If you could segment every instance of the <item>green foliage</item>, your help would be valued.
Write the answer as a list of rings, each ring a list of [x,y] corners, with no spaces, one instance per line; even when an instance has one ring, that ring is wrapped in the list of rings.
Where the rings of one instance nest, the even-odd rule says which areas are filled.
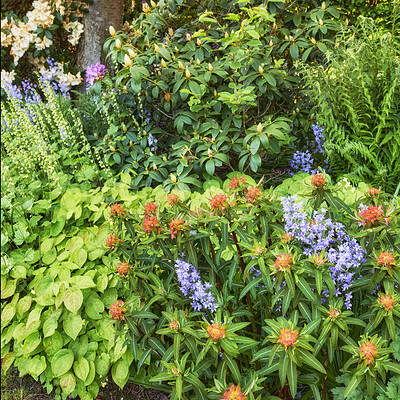
[[[130,150],[131,158],[126,156],[127,149],[122,139],[113,156],[118,155],[121,170],[136,169],[135,161],[148,170],[146,183],[163,183],[166,187],[172,183],[171,174],[179,180],[190,174],[192,178],[206,180],[215,175],[225,175],[232,170],[251,171],[259,175],[269,173],[272,168],[285,166],[294,138],[291,134],[290,124],[299,132],[308,121],[298,91],[299,76],[294,64],[297,59],[318,61],[321,51],[327,50],[332,36],[339,28],[339,12],[332,6],[311,8],[307,1],[296,5],[296,9],[281,2],[270,2],[266,7],[250,2],[245,4],[223,3],[214,6],[204,1],[205,8],[214,10],[205,12],[193,4],[179,4],[180,8],[197,10],[184,25],[180,16],[172,13],[178,5],[173,2],[150,7],[137,18],[127,34],[119,33],[106,42],[105,49],[119,67],[114,83],[116,87],[140,97],[146,113],[151,115],[150,121],[145,123],[144,130],[136,133],[137,137],[150,136],[158,140],[156,149],[150,152],[146,166],[137,156],[143,149],[136,150],[137,139]]]
[[[342,37],[337,37],[337,44],[333,50],[326,53],[327,61],[326,66],[304,67],[304,71],[307,77],[307,93],[315,106],[316,118],[326,131],[325,148],[329,163],[336,175],[346,176],[353,181],[366,181],[393,193],[400,179],[400,165],[398,161],[400,153],[400,108],[399,41],[389,32],[378,28],[372,20],[360,17],[358,29],[352,34],[345,32]]]

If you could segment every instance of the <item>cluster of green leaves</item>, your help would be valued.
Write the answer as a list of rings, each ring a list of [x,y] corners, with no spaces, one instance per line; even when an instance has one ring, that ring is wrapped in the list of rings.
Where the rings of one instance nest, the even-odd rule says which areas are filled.
[[[139,15],[128,34],[119,33],[105,42],[105,51],[120,67],[114,81],[116,87],[140,97],[146,111],[152,118],[137,135],[143,137],[150,135],[158,140],[157,149],[152,151],[143,159],[138,159],[135,140],[130,150],[120,142],[114,153],[120,155],[120,170],[143,168],[147,177],[146,184],[171,183],[170,173],[182,179],[190,173],[192,178],[206,180],[215,174],[222,175],[234,170],[263,174],[274,168],[286,166],[293,140],[290,124],[295,132],[309,129],[309,113],[299,97],[299,74],[294,65],[296,60],[317,61],[330,44],[333,36],[339,28],[339,12],[328,4],[313,8],[308,1],[290,5],[280,1],[269,2],[266,6],[252,2],[242,3],[231,2],[214,5],[205,2],[198,3],[160,2]],[[179,13],[173,13],[177,8],[194,10],[195,14],[183,25]],[[115,136],[124,134],[120,129]],[[128,150],[132,156],[125,155]]]
[[[310,184],[311,177],[302,174],[279,187],[265,192],[253,203],[248,201],[248,189],[257,185],[249,176],[235,190],[229,190],[229,181],[204,186],[204,193],[173,191],[180,200],[174,206],[167,202],[167,194],[161,186],[143,191],[141,207],[132,210],[130,203],[121,203],[126,212],[113,226],[114,232],[123,242],[112,251],[117,260],[132,265],[119,292],[127,310],[121,326],[130,328],[126,338],[133,352],[132,361],[124,366],[126,373],[125,379],[169,392],[172,399],[220,399],[231,384],[239,385],[249,399],[278,398],[285,393],[294,397],[299,390],[304,398],[330,398],[333,389],[342,387],[341,374],[349,372],[350,383],[343,393],[347,399],[359,385],[365,385],[370,396],[384,395],[387,381],[400,373],[398,339],[400,328],[400,305],[398,295],[399,261],[399,199],[382,194],[377,197],[366,196],[366,184],[355,188],[343,181],[335,186],[327,185],[324,190],[314,190]],[[285,243],[282,207],[277,196],[300,192],[311,223],[315,209],[322,205],[334,221],[343,223],[350,236],[358,240],[366,251],[365,261],[354,273],[352,312],[343,308],[343,294],[338,296],[329,271],[330,262],[305,255],[300,242],[295,239]],[[215,313],[205,310],[195,312],[188,297],[181,294],[175,268],[176,259],[183,259],[193,265],[200,273],[202,281],[211,283],[218,308]],[[358,216],[360,203],[372,205],[382,204],[386,220],[363,228]],[[391,251],[397,259],[392,272],[373,274],[379,266],[376,261],[380,251]],[[153,202],[159,206],[153,216],[158,221],[151,233],[145,222],[145,202]],[[360,352],[360,345],[369,340],[376,344],[377,353],[370,364]],[[278,339],[285,328],[297,332],[295,344],[286,349]],[[275,266],[278,254],[293,255],[293,267],[283,271]],[[378,284],[379,291],[394,298],[393,308],[386,311],[379,304],[380,293],[371,294]],[[213,323],[225,329],[224,336],[214,340],[207,334],[207,327]],[[212,208],[210,200],[216,195],[226,195],[222,208]],[[181,230],[172,234],[170,222],[181,219]]]
[[[49,392],[55,389],[57,398],[65,398],[69,395],[83,399],[95,399],[101,385],[105,383],[110,370],[115,381],[121,385],[121,364],[132,359],[132,353],[125,345],[125,337],[116,333],[114,321],[108,317],[108,308],[117,300],[119,283],[114,271],[113,258],[106,255],[105,243],[109,230],[106,223],[109,213],[105,200],[107,196],[117,197],[124,202],[132,198],[123,184],[116,193],[112,180],[103,189],[90,189],[90,184],[75,185],[64,191],[60,188],[53,189],[50,193],[44,193],[35,201],[30,200],[20,206],[16,200],[10,210],[2,205],[2,226],[1,287],[2,310],[1,327],[2,331],[1,346],[2,367],[5,372],[14,362],[22,375],[29,374],[40,381]]]
[[[324,126],[326,135],[325,148],[330,167],[336,175],[346,176],[353,181],[364,181],[383,188],[393,194],[400,180],[400,165],[398,161],[400,154],[400,73],[399,57],[400,43],[397,30],[390,31],[382,29],[371,19],[360,17],[358,21],[358,28],[337,36],[337,44],[333,50],[326,53],[327,62],[325,66],[307,66],[303,71],[307,77],[307,93],[315,106],[313,110],[319,123]],[[400,9],[397,5],[393,12],[392,21],[399,18]]]

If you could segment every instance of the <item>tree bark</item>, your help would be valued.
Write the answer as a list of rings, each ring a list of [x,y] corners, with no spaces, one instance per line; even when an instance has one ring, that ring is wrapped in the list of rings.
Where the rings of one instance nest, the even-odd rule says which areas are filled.
[[[84,14],[83,25],[84,23],[84,32],[79,45],[77,60],[77,65],[80,70],[84,70],[89,66],[98,62],[105,64],[105,55],[102,50],[105,41],[109,36],[109,26],[113,26],[117,32],[122,28],[124,11],[124,0],[95,0],[89,7],[89,12]],[[85,88],[84,82],[80,89]]]

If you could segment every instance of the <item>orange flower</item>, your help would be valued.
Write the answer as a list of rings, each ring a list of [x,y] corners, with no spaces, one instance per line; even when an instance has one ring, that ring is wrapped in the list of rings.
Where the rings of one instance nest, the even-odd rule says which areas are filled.
[[[118,242],[118,241],[122,242],[122,239],[118,239],[117,235],[113,234],[109,236],[108,236],[106,240],[106,246],[112,248],[110,249],[114,249]]]
[[[374,360],[374,358],[377,352],[377,348],[372,342],[368,341],[362,343],[359,348],[360,352],[361,355],[365,357],[364,363],[367,365],[372,364],[373,364]]]
[[[262,192],[259,188],[255,187],[250,187],[248,190],[246,196],[247,194],[248,201],[249,203],[253,203],[253,204],[262,196]]]
[[[283,328],[280,332],[277,342],[281,344],[285,347],[285,351],[286,350],[288,346],[293,346],[297,343],[297,339],[299,335],[298,331],[292,330],[288,328]]]
[[[241,392],[241,390],[240,385],[231,385],[227,391],[226,390],[221,400],[244,400],[248,398]]]
[[[210,201],[211,209],[214,210],[222,210],[226,208],[225,205],[227,205],[227,196],[223,194],[218,194],[214,196],[213,197]]]
[[[339,317],[340,316],[340,312],[337,309],[333,308],[334,309],[330,309],[329,314],[329,316],[331,319],[335,319]]]
[[[290,234],[286,233],[282,235],[282,241],[283,243],[287,243],[291,241],[292,239],[293,241],[294,236]]]
[[[385,311],[389,311],[393,309],[394,308],[395,300],[389,295],[383,295],[379,297],[378,302],[381,307],[385,309]]]
[[[282,272],[290,269],[294,266],[290,264],[293,262],[293,256],[292,254],[288,254],[282,253],[278,255],[274,263],[274,265],[277,270]]]
[[[210,338],[215,341],[220,340],[224,338],[226,333],[226,327],[223,325],[219,325],[215,323],[211,325],[208,325],[207,328],[207,333]]]
[[[152,216],[148,216],[144,219],[143,228],[145,232],[145,233],[149,233],[155,230],[156,229],[158,229],[158,233],[160,233],[161,229],[159,225],[159,222],[156,217]]]
[[[125,318],[124,314],[125,314],[127,310],[124,306],[125,304],[123,301],[119,300],[118,300],[110,306],[110,314],[112,319],[119,320],[125,320]]]
[[[123,262],[118,265],[117,271],[121,276],[125,278],[128,272],[132,267],[132,266],[125,262]]]
[[[175,321],[171,321],[169,325],[170,329],[174,331],[177,331],[179,327],[178,321],[174,320]]]
[[[316,266],[320,266],[325,265],[326,261],[327,261],[324,257],[319,254],[317,254],[313,256],[313,261]]]
[[[171,237],[172,239],[176,237],[177,236],[179,231],[181,231],[184,225],[184,221],[181,219],[173,219],[170,223],[170,229]]]
[[[176,205],[180,200],[177,194],[170,194],[169,196],[168,194],[167,201],[170,206]]]
[[[156,213],[158,206],[157,204],[153,202],[150,202],[145,205],[145,215],[148,216],[152,215],[156,215]]]
[[[315,174],[317,175],[313,175],[311,179],[311,183],[314,187],[318,188],[320,187],[324,187],[326,184],[326,180],[324,176],[320,174]]]
[[[265,250],[264,248],[260,246],[256,246],[253,251],[254,255],[258,256],[259,255],[263,254]]]
[[[382,206],[380,205],[378,206],[370,206],[367,208],[361,211],[358,215],[363,225],[363,226],[368,225],[374,225],[375,221],[379,221],[383,220],[383,213]]]
[[[231,190],[235,189],[239,187],[239,178],[243,184],[247,181],[246,180],[244,177],[240,176],[232,179],[228,186],[229,188],[229,190]]]
[[[126,212],[123,208],[122,204],[118,203],[114,203],[111,207],[110,210],[111,215],[119,217],[126,214]]]
[[[370,189],[366,192],[368,196],[375,197],[381,193],[380,189],[372,188]]]
[[[391,269],[396,265],[396,261],[395,258],[392,253],[389,253],[383,252],[381,250],[380,254],[377,259],[377,264],[381,265],[386,268]]]

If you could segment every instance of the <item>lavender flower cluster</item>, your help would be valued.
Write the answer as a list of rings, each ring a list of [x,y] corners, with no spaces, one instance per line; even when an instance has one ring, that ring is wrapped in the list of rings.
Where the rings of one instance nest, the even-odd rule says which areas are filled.
[[[326,255],[328,262],[333,264],[330,268],[331,276],[336,288],[335,296],[345,295],[345,306],[350,310],[352,297],[351,288],[355,274],[361,263],[365,262],[365,252],[356,240],[351,238],[345,231],[343,224],[333,221],[329,218],[324,218],[327,210],[322,208],[313,215],[313,220],[311,221],[306,212],[303,211],[302,204],[296,202],[296,196],[293,196],[280,199],[283,206],[286,232],[294,236],[303,246],[304,255],[310,255],[324,251]]]
[[[152,152],[156,151],[158,147],[156,144],[159,141],[156,138],[155,139],[151,133],[148,136],[148,144]]]
[[[192,300],[192,305],[195,311],[199,311],[203,309],[207,309],[213,312],[217,309],[217,305],[215,304],[215,300],[210,290],[212,286],[211,284],[207,282],[203,284],[199,273],[194,267],[194,266],[186,262],[182,259],[176,259],[175,267],[181,291],[185,296],[189,296]]]
[[[86,69],[86,81],[89,86],[93,85],[95,81],[102,80],[105,75],[105,73],[107,70],[105,66],[98,62],[98,63],[95,64],[90,66]]]

